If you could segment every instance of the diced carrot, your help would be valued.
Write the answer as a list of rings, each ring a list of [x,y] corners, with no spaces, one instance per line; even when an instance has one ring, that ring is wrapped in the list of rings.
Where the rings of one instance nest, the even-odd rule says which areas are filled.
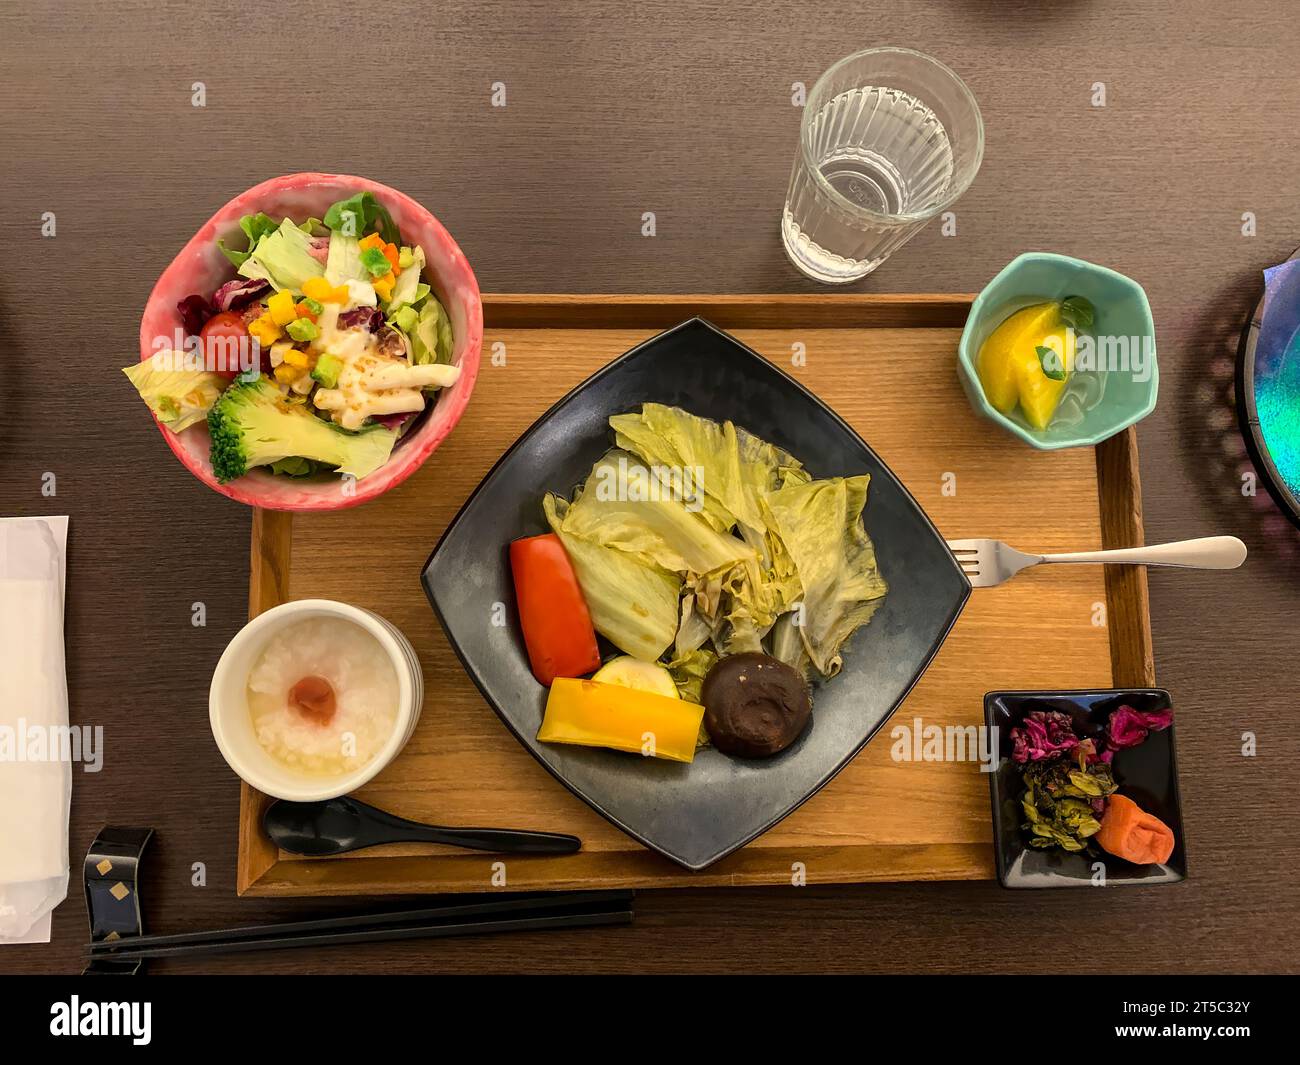
[[[391,242],[383,246],[382,251],[392,268],[392,272],[395,278],[400,274],[399,261],[399,253],[397,247]]]
[[[1109,797],[1107,808],[1094,839],[1106,851],[1136,864],[1159,864],[1168,860],[1175,846],[1173,831],[1156,817],[1144,811],[1132,800],[1119,793]]]

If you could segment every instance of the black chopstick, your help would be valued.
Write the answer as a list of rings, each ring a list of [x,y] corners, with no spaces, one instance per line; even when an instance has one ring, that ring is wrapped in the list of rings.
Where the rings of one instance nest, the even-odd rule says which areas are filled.
[[[165,956],[179,952],[176,948],[199,948],[215,944],[227,949],[241,949],[233,944],[272,942],[288,946],[288,940],[300,939],[313,945],[331,941],[365,941],[349,938],[352,933],[414,931],[430,934],[473,934],[466,932],[429,932],[438,928],[457,929],[483,926],[493,922],[475,922],[467,918],[507,915],[507,920],[524,920],[533,917],[603,914],[620,907],[627,911],[633,896],[627,891],[554,893],[419,909],[247,926],[187,933],[133,937],[129,939],[91,942],[87,950],[92,957]],[[156,950],[166,951],[168,955],[143,953]]]
[[[124,946],[109,956],[130,960],[151,958],[239,953],[334,945],[462,936],[523,931],[542,931],[556,929],[631,924],[634,916],[631,910],[596,910],[583,912],[551,914],[434,924],[420,924],[386,928],[364,928],[355,930],[203,942],[165,946],[136,947],[133,940],[123,940]]]

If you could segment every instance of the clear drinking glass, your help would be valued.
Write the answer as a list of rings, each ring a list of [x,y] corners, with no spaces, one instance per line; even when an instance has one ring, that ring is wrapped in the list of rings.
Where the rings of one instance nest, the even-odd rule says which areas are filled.
[[[846,283],[867,275],[936,215],[954,203],[974,179],[982,160],[984,134],[981,115],[973,95],[957,74],[941,62],[913,50],[887,47],[864,50],[839,61],[823,74],[808,97],[800,128],[800,143],[782,216],[782,240],[789,259],[807,276],[825,283]]]

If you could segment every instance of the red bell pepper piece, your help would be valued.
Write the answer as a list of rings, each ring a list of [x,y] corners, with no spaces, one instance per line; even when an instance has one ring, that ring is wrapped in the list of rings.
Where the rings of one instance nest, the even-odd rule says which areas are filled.
[[[532,671],[540,683],[549,687],[556,677],[576,678],[590,673],[600,667],[600,656],[590,614],[572,566],[560,540],[554,533],[515,540],[510,545],[510,561],[521,623]]]

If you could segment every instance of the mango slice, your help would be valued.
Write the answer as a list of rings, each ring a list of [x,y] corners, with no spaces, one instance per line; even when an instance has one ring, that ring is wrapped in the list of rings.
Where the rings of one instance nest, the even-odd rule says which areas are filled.
[[[1013,314],[1001,323],[984,342],[978,353],[977,371],[986,396],[995,408],[1005,414],[1011,414],[1019,401],[1021,369],[1026,353],[1033,357],[1034,367],[1039,364],[1033,348],[1044,334],[1060,323],[1058,305],[1050,302],[1025,308]]]
[[[1054,301],[1028,307],[1011,315],[995,329],[980,348],[977,363],[978,374],[986,396],[994,407],[1007,416],[1019,406],[1027,422],[1035,429],[1047,428],[1066,389],[1074,358],[1073,344],[1068,341],[1068,324],[1062,319],[1060,303]],[[1058,380],[1048,376],[1039,348],[1049,349],[1059,356],[1055,362],[1048,361],[1048,366],[1064,370],[1064,376]]]

